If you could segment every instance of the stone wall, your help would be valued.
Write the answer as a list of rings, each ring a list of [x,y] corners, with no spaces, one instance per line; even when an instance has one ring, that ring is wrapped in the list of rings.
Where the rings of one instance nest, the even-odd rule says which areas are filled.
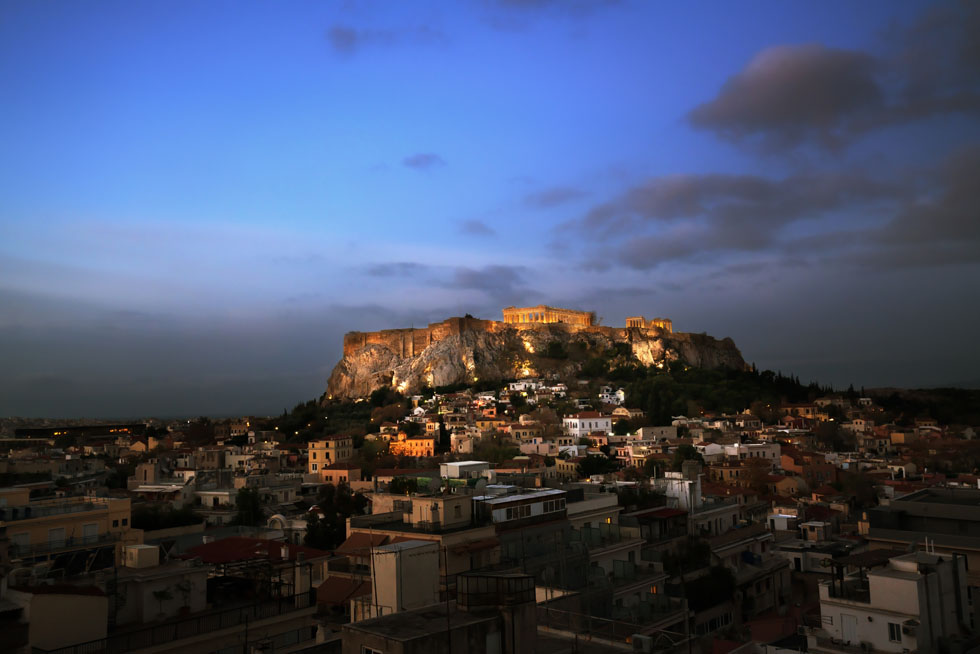
[[[402,358],[416,356],[431,344],[467,330],[494,332],[503,323],[479,319],[454,317],[438,323],[433,323],[424,328],[406,328],[385,330],[370,332],[350,332],[344,335],[343,344],[344,357],[350,355],[369,345],[383,345]]]

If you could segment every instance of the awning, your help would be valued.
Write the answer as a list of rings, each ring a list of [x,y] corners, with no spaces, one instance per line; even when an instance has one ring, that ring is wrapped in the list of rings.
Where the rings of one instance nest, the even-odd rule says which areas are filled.
[[[339,606],[344,605],[353,598],[371,594],[371,587],[369,582],[347,577],[330,576],[317,587],[317,603],[332,606]]]

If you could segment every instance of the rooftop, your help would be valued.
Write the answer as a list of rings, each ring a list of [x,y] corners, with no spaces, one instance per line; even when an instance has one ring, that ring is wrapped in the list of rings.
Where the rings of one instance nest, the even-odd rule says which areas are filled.
[[[456,602],[450,602],[448,607],[444,604],[438,604],[344,625],[344,629],[362,631],[381,635],[388,639],[404,642],[426,637],[438,633],[444,633],[449,628],[459,628],[497,619],[497,611],[489,611],[481,614],[457,609]]]

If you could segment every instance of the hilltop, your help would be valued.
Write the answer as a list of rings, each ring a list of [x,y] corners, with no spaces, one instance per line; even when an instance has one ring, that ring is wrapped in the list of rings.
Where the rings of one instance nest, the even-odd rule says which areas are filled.
[[[482,320],[470,317],[453,318],[418,329],[397,329],[374,332],[351,332],[344,336],[344,356],[331,373],[324,400],[365,397],[378,388],[390,387],[404,394],[417,392],[423,388],[498,381],[533,376],[572,378],[599,366],[634,365],[663,367],[676,362],[707,369],[745,369],[746,364],[731,338],[717,339],[706,334],[674,333],[669,319],[629,318],[627,328],[593,325],[593,314],[541,307],[529,314],[540,319],[516,323],[509,313],[524,311],[511,308],[505,310],[505,321]]]

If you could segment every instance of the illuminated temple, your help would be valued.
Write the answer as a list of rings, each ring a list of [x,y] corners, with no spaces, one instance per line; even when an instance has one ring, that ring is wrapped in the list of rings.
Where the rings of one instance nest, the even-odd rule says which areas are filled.
[[[578,311],[552,307],[544,305],[539,305],[532,307],[517,308],[512,306],[503,309],[503,322],[509,324],[532,323],[562,323],[583,326],[592,326],[596,324],[595,312]]]

